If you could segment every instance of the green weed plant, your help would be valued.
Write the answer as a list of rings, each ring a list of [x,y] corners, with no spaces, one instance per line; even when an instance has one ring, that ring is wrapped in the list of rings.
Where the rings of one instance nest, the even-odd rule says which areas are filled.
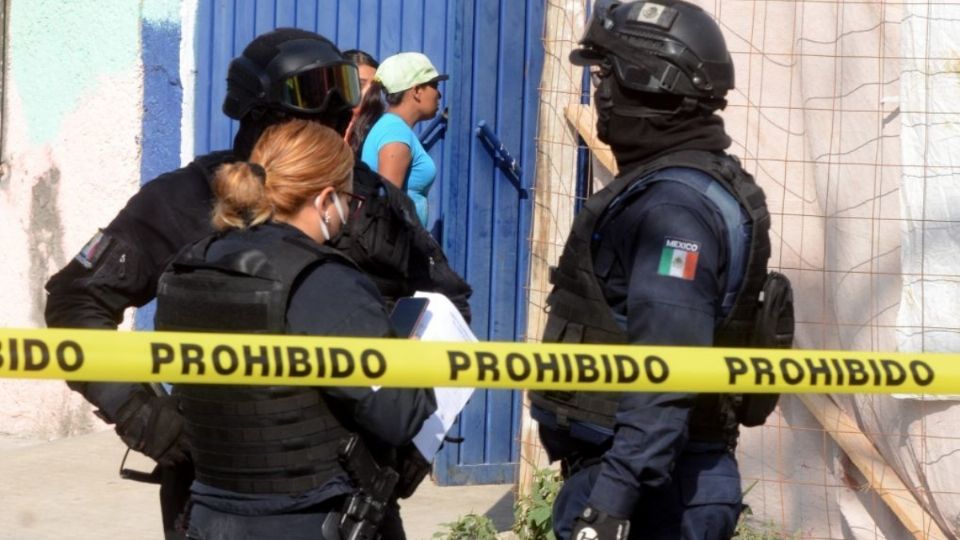
[[[497,531],[495,526],[491,519],[486,516],[470,513],[458,518],[455,522],[441,524],[446,529],[433,534],[433,538],[444,540],[496,540],[497,536]]]
[[[518,499],[514,507],[515,522],[513,529],[519,540],[555,540],[552,528],[552,507],[562,483],[559,471],[548,468],[543,468],[534,472],[533,483],[530,493],[522,498]]]

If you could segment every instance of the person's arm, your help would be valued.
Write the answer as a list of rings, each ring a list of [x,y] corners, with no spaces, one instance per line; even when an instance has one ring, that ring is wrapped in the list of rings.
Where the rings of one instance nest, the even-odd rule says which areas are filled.
[[[288,330],[292,333],[320,335],[381,338],[395,336],[383,303],[373,283],[359,272],[342,264],[332,262],[320,265],[306,277],[291,298],[288,313]],[[437,408],[433,389],[411,389],[381,388],[375,391],[368,387],[326,387],[321,389],[322,393],[333,401],[340,416],[365,435],[392,446],[400,446],[410,442],[420,429],[423,423]]]
[[[126,307],[143,304],[155,289],[142,253],[109,229],[105,232],[99,232],[69,264],[47,282],[48,299],[45,311],[45,319],[49,327],[116,329]],[[116,423],[115,430],[128,446],[164,464],[171,464],[185,460],[185,444],[182,434],[182,418],[173,399],[154,395],[144,384],[97,382],[67,382],[68,386],[98,408],[96,414],[107,423]]]
[[[686,207],[663,204],[646,211],[633,222],[628,214],[624,219],[630,226],[623,237],[627,239],[619,250],[622,259],[630,264],[627,304],[627,330],[631,343],[644,344],[707,346],[712,345],[716,309],[721,293],[719,276],[722,244],[705,216]],[[618,518],[629,518],[643,490],[657,488],[669,482],[675,460],[687,441],[689,416],[696,394],[664,393],[629,393],[622,397],[615,418],[615,434],[612,448],[604,455],[599,476],[590,497],[591,507]]]
[[[66,266],[49,279],[45,287],[48,293],[44,319],[49,327],[60,327],[115,329],[122,319],[125,308],[144,305],[154,297],[159,276],[168,260],[183,246],[212,232],[209,221],[212,195],[208,179],[195,163],[186,168],[163,175],[146,185],[132,197],[106,228],[96,234]]]
[[[412,154],[409,146],[402,142],[391,142],[382,146],[378,153],[378,173],[399,189],[403,189],[404,184],[412,161]]]
[[[48,294],[44,313],[47,326],[53,328],[73,328],[116,329],[126,307],[141,304],[149,297],[149,279],[143,265],[143,255],[126,240],[108,231],[98,231],[70,263],[48,280],[46,287]],[[133,394],[143,390],[143,385],[124,383],[68,382],[69,387],[80,393],[100,410],[98,414],[108,422],[114,422],[123,403]]]
[[[353,424],[366,435],[391,446],[398,447],[410,443],[420,430],[425,420],[436,411],[437,405],[433,389],[383,388],[375,391],[370,388],[360,387],[336,387],[325,389],[324,393],[338,402],[343,410],[352,418]]]
[[[166,261],[178,248],[208,231],[209,189],[207,180],[199,170],[191,168],[164,175],[140,190],[105,229],[97,233],[71,262],[49,279],[46,286],[45,322],[50,327],[116,329],[126,308],[145,304],[154,296],[158,277]],[[129,446],[159,461],[176,461],[183,458],[180,448],[181,419],[172,400],[157,397],[143,384],[97,382],[70,382],[69,386],[97,408],[97,414],[108,423],[115,423],[117,432]]]

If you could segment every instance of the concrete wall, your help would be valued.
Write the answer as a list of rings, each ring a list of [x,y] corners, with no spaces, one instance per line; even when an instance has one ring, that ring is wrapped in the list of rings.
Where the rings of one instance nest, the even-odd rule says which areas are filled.
[[[0,243],[5,258],[0,271],[0,327],[39,327],[43,325],[44,282],[72,258],[99,227],[105,227],[143,180],[180,163],[183,94],[179,69],[182,10],[182,0],[75,0],[8,1],[7,47],[3,112],[4,142],[0,183]],[[54,438],[103,428],[84,401],[59,382],[0,380],[0,435]]]

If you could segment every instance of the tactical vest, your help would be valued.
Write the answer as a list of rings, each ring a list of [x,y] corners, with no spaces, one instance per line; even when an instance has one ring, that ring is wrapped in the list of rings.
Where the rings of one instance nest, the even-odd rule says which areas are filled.
[[[429,233],[421,227],[412,202],[404,192],[387,183],[363,164],[359,164],[354,179],[354,193],[365,198],[360,211],[351,216],[347,226],[331,245],[346,254],[360,266],[376,285],[381,294],[390,306],[398,298],[412,295],[417,289],[442,293],[450,299],[469,323],[471,314],[467,300],[472,292],[470,286],[451,268],[441,248]]]
[[[414,294],[409,285],[409,273],[412,231],[404,217],[403,193],[397,190],[388,190],[376,174],[355,175],[353,192],[365,199],[358,213],[351,216],[348,225],[334,241],[335,247],[347,254],[360,265],[377,286],[383,296],[395,299]]]
[[[210,486],[242,493],[275,494],[304,492],[321,486],[342,471],[338,463],[338,445],[349,433],[336,418],[317,389],[306,387],[207,385],[184,384],[174,387],[180,403],[197,479]],[[220,236],[210,236],[183,249],[161,276],[158,284],[156,326],[158,330],[279,334],[286,332],[286,312],[292,287],[306,270],[333,260],[353,264],[336,250],[310,243],[292,233],[279,242],[228,254],[216,260],[207,261],[208,246]],[[265,349],[250,354],[270,356]]]
[[[739,165],[735,158],[723,154],[700,151],[681,151],[666,155],[622,174],[604,189],[590,197],[576,218],[558,265],[550,275],[554,287],[547,300],[549,311],[544,337],[544,342],[593,343],[628,343],[626,329],[615,319],[594,272],[592,241],[598,223],[616,200],[628,190],[634,197],[657,181],[678,181],[660,173],[666,169],[691,169],[707,174],[735,198],[750,221],[749,249],[738,290],[729,291],[723,301],[725,315],[715,329],[715,344],[726,346],[749,346],[756,322],[759,296],[767,277],[767,263],[770,253],[769,231],[770,221],[763,191]],[[556,392],[529,392],[532,404],[556,415],[560,425],[572,421],[584,421],[612,431],[621,393]],[[699,394],[691,412],[690,425],[690,440],[721,442],[734,446],[737,438],[736,404],[729,396],[718,394]]]

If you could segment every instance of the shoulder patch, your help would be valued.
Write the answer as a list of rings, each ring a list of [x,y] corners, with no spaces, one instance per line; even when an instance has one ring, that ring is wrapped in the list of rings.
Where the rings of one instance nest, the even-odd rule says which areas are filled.
[[[686,280],[691,280],[695,278],[700,245],[696,242],[667,237],[662,251],[657,273],[664,276],[675,277]]]
[[[93,268],[112,241],[110,237],[105,236],[102,230],[98,230],[94,235],[84,246],[74,259],[87,269]]]

